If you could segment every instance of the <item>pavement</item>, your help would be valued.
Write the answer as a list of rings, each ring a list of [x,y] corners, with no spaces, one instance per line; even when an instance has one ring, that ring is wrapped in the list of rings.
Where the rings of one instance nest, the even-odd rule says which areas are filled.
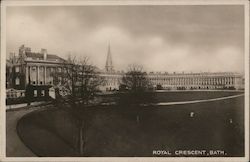
[[[197,100],[187,101],[170,102],[162,102],[153,104],[149,104],[152,105],[159,106],[174,105],[190,104],[197,103],[207,102],[218,101],[222,100],[235,98],[238,97],[244,96],[244,94],[238,94],[240,95],[236,95],[230,96],[222,97],[210,99]]]
[[[22,103],[20,104],[6,105],[6,109],[9,110],[17,109],[22,108],[27,108],[27,103]],[[39,105],[44,104],[47,102],[41,101],[39,102],[31,102],[29,106],[30,107]]]
[[[32,107],[19,109],[12,111],[6,111],[6,157],[32,157],[36,156],[30,149],[26,147],[20,139],[17,133],[16,127],[19,119],[25,115],[31,112],[45,107],[46,106],[39,106],[35,107]]]

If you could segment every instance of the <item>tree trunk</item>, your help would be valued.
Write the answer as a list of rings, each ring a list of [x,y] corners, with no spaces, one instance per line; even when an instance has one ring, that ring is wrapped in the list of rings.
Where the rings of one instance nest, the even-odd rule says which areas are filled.
[[[83,155],[84,146],[85,142],[84,139],[85,141],[84,136],[84,120],[82,120],[80,125],[79,136],[79,149],[80,155]]]
[[[139,124],[140,120],[139,115],[137,113],[136,120],[137,124]]]

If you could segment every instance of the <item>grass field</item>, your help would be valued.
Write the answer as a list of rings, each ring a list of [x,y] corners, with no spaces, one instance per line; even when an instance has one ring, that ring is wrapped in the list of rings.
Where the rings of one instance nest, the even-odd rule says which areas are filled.
[[[242,94],[242,92],[236,92],[238,91],[232,92],[228,91],[187,91],[179,92],[173,91],[170,91],[166,92],[157,92],[155,96],[156,100],[156,102],[171,102],[182,101],[199,100],[209,99],[216,98],[224,97],[229,96],[240,94]]]
[[[166,91],[164,92],[155,92],[153,96],[154,96],[154,102],[172,102],[185,101],[200,100],[216,98],[230,96],[235,95],[242,94],[242,92],[236,91],[184,91],[180,92],[172,91]],[[115,99],[120,96],[115,94],[109,94],[111,95],[106,95],[102,96],[103,101],[105,102],[109,102],[115,100]]]
[[[116,106],[99,106],[88,109],[88,126],[86,130],[86,143],[84,152],[84,156],[123,156],[121,157],[141,156],[145,157],[152,156],[157,156],[152,154],[153,150],[166,150],[173,153],[166,156],[186,156],[174,154],[175,150],[221,150],[225,152],[223,155],[204,155],[207,156],[244,156],[244,96],[235,98],[210,102],[181,105],[161,106],[156,106],[140,108],[140,122],[136,123],[136,114],[132,111],[127,111]],[[21,119],[18,125],[18,132],[21,138],[30,149],[39,156],[79,156],[76,150],[74,141],[77,136],[77,130],[72,120],[63,110],[56,109],[49,110],[38,112]],[[170,93],[162,93],[157,97],[159,101],[175,101],[199,99],[212,98],[228,96],[230,92],[208,93],[197,92],[177,93],[172,92]],[[190,118],[190,112],[194,112],[194,117]],[[235,92],[230,94],[235,95]]]

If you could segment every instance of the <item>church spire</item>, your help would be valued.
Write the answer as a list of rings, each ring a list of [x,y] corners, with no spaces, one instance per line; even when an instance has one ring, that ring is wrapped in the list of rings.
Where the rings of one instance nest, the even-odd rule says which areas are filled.
[[[111,52],[110,48],[110,44],[109,42],[108,49],[107,58],[106,62],[105,69],[107,72],[113,72],[114,71],[113,66]]]

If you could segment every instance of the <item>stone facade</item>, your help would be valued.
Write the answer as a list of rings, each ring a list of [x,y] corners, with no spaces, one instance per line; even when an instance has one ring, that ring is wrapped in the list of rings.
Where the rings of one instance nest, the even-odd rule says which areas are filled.
[[[244,76],[238,73],[226,72],[210,73],[206,72],[200,73],[173,73],[171,74],[166,72],[164,73],[157,72],[155,73],[151,72],[147,74],[148,78],[152,84],[155,89],[170,90],[197,90],[201,89],[205,90],[228,89],[234,90],[244,89]],[[124,73],[122,72],[115,71],[112,62],[111,51],[109,45],[105,69],[101,74],[105,79],[106,81],[101,90],[118,90],[121,82],[121,79]]]
[[[7,89],[12,88],[20,90],[24,90],[27,84],[36,85],[54,85],[54,82],[52,72],[65,70],[63,66],[64,59],[52,54],[48,54],[46,49],[41,49],[41,52],[37,53],[31,52],[31,49],[22,45],[19,50],[18,56],[11,55],[10,59],[7,60],[6,69],[6,85]],[[148,77],[152,84],[156,89],[175,90],[181,90],[208,89],[212,90],[217,89],[244,89],[244,79],[243,75],[236,73],[227,72],[213,73],[173,73],[171,74],[166,72],[164,73],[154,73],[150,72],[152,73],[148,73]],[[100,88],[101,90],[106,91],[118,90],[124,72],[115,71],[112,60],[111,50],[109,45],[105,68],[101,71],[100,75],[105,78],[105,82]]]
[[[58,71],[62,70],[63,63],[64,59],[52,54],[48,54],[46,49],[41,49],[40,53],[31,52],[31,49],[23,45],[19,48],[19,52],[18,56],[15,56],[11,55],[9,60],[7,60],[6,69],[6,87],[8,88],[21,89],[25,89],[25,88],[27,84],[36,85],[53,85],[53,78],[52,74],[54,71]]]
[[[242,75],[238,73],[226,72],[222,72],[218,73],[174,73],[170,74],[166,73],[148,73],[148,77],[154,88],[160,90],[202,90],[206,90],[204,89],[211,90],[221,90],[219,89],[237,90],[244,89],[244,80]],[[106,81],[104,87],[101,89],[106,90],[118,90],[121,80],[123,73],[117,72],[113,72],[115,73],[104,73],[100,74],[105,78]]]
[[[244,88],[243,83],[243,76],[237,73],[223,72],[219,73],[195,73],[167,74],[154,74],[152,73],[148,75],[150,81],[153,83],[154,87],[159,87],[163,89],[170,89],[179,90],[206,89],[242,89]]]

